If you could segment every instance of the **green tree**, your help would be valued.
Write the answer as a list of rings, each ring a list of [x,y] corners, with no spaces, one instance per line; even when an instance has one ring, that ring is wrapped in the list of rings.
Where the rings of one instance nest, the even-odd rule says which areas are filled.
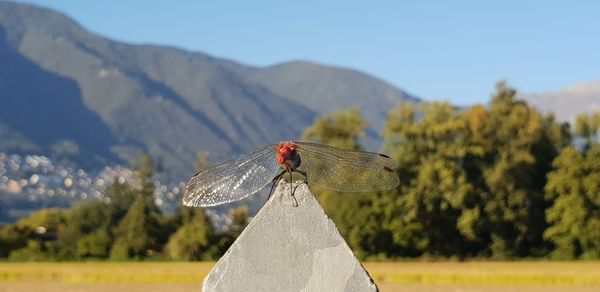
[[[80,238],[77,242],[77,257],[82,258],[107,258],[109,254],[113,242],[111,235],[107,227],[102,226],[102,227],[97,229],[93,232]]]
[[[147,197],[152,197],[155,189],[153,180],[154,174],[158,171],[159,167],[149,155],[145,153],[141,153],[136,168],[135,166],[136,177],[139,179],[141,187],[141,194]]]
[[[575,123],[575,131],[577,135],[584,139],[586,148],[591,146],[593,143],[597,143],[598,132],[600,128],[600,112],[594,112],[596,113],[577,115]]]
[[[388,197],[390,201],[386,212],[394,242],[401,250],[399,255],[423,255],[423,254],[448,256],[465,254],[466,240],[472,238],[470,226],[465,226],[464,222],[470,220],[474,214],[472,201],[474,194],[473,186],[468,182],[466,171],[462,168],[462,162],[468,150],[462,142],[467,126],[460,114],[447,103],[423,104],[420,109],[421,114],[417,114],[412,105],[402,104],[390,113],[386,125],[385,136],[386,142],[384,147],[399,163],[398,171],[400,176],[401,183],[396,195]]]
[[[213,258],[207,252],[215,234],[212,224],[202,209],[195,208],[183,213],[182,225],[177,230],[169,239],[165,247],[165,252],[171,259],[182,260],[212,260]]]
[[[27,246],[29,239],[33,237],[34,231],[33,229],[27,226],[20,226],[16,224],[8,224],[0,227],[0,258],[7,258],[12,251],[22,248]]]
[[[116,181],[108,188],[106,195],[110,202],[87,202],[73,207],[68,213],[65,225],[59,234],[58,243],[63,257],[74,258],[108,258],[116,236],[114,232],[119,223],[124,217],[138,196],[133,188],[126,183],[122,184]]]
[[[116,181],[107,189],[106,196],[108,198],[109,204],[104,208],[108,209],[110,216],[110,222],[108,222],[110,226],[116,226],[119,222],[125,215],[131,206],[137,198],[137,193],[130,185],[126,183],[122,183],[122,184]]]
[[[517,92],[502,82],[498,85],[489,107],[477,106],[458,112],[449,105],[436,103],[422,106],[418,111],[410,105],[401,105],[390,113],[385,132],[385,148],[399,163],[398,171],[401,183],[396,198],[388,203],[387,217],[394,236],[394,243],[400,248],[399,255],[411,255],[432,254],[436,255],[483,256],[490,255],[500,258],[516,256],[541,255],[548,251],[542,235],[546,227],[544,212],[548,204],[544,200],[543,188],[546,182],[546,173],[551,170],[551,162],[569,139],[564,126],[555,122],[553,116],[543,116],[524,102],[515,98]]]
[[[57,255],[57,251],[52,241],[55,239],[57,231],[64,222],[64,211],[56,209],[42,209],[21,220],[14,224],[9,224],[0,228],[0,254],[2,258],[8,255],[11,260],[25,260],[29,261],[38,260],[49,260],[56,259]]]
[[[595,115],[582,115],[577,118],[575,132],[584,139],[586,144],[579,150],[574,147],[566,147],[553,162],[554,170],[548,174],[548,181],[545,188],[546,198],[552,205],[546,212],[546,218],[550,225],[544,233],[544,238],[553,243],[554,247],[551,256],[563,259],[571,259],[575,258],[594,259],[600,258],[600,144],[593,138],[598,130],[598,125],[594,124],[594,119],[599,119],[600,114],[596,113]]]
[[[543,233],[546,227],[544,212],[547,206],[544,200],[543,188],[546,183],[546,175],[551,169],[551,162],[558,154],[560,150],[568,140],[563,127],[555,122],[552,116],[545,117],[522,101],[516,99],[516,91],[502,82],[498,84],[489,109],[476,135],[482,138],[473,145],[481,148],[483,152],[481,157],[470,156],[471,160],[467,162],[470,177],[483,179],[474,182],[479,198],[484,229],[479,231],[480,236],[492,242],[487,249],[494,256],[500,258],[518,256],[541,255],[546,252],[543,239]]]
[[[110,252],[110,257],[115,260],[122,260],[131,258],[138,259],[142,259],[146,257],[153,256],[160,252],[163,245],[173,231],[167,219],[163,217],[159,208],[155,205],[153,195],[155,190],[153,180],[154,175],[158,168],[157,164],[146,154],[142,153],[136,167],[136,177],[140,183],[140,188],[136,190],[131,190],[134,200],[114,230],[114,242]],[[130,199],[121,195],[119,204],[128,204]],[[123,189],[125,195],[129,194],[129,190]]]
[[[65,259],[69,259],[91,257],[106,257],[108,252],[100,253],[96,251],[101,250],[109,250],[111,243],[109,233],[110,227],[110,208],[105,203],[98,201],[90,201],[75,206],[67,212],[64,224],[60,226],[58,234],[57,244],[59,251],[59,256]],[[95,236],[103,233],[107,237],[103,239]],[[96,241],[90,241],[90,238],[99,239]],[[95,252],[90,252],[90,250],[95,250]]]
[[[138,197],[120,222],[115,231],[116,238],[111,250],[111,257],[113,260],[142,259],[148,256],[152,256],[156,253],[159,246],[156,237],[158,223],[152,214],[153,210],[149,206],[147,202],[147,198],[142,197]]]
[[[27,241],[27,245],[20,249],[15,250],[10,253],[9,260],[14,261],[42,261],[55,260],[45,247],[42,241],[31,239]]]

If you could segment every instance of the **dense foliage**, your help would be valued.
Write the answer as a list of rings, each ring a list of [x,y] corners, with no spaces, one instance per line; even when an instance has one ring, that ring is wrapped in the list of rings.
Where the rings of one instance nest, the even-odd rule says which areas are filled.
[[[389,113],[384,134],[385,140],[384,151],[396,159],[401,183],[396,190],[372,194],[338,194],[316,190],[323,205],[359,257],[369,259],[408,257],[479,257],[504,259],[518,257],[599,258],[600,238],[600,153],[597,134],[600,126],[600,114],[582,116],[577,119],[575,141],[571,141],[568,125],[558,124],[551,115],[545,116],[516,97],[516,92],[504,83],[499,83],[488,107],[480,106],[459,110],[446,103],[424,104],[418,107],[408,104],[401,104]],[[331,145],[351,149],[361,149],[356,140],[363,134],[364,123],[357,111],[351,110],[320,118],[312,127],[306,130],[304,138]],[[577,140],[583,140],[584,146],[575,147]]]
[[[598,140],[600,113],[578,116],[572,134],[568,125],[557,123],[551,115],[545,116],[516,97],[516,91],[500,82],[489,105],[458,110],[445,102],[419,105],[402,104],[390,111],[384,131],[384,151],[397,160],[400,183],[397,189],[378,193],[356,194],[343,194],[317,189],[313,190],[324,207],[359,258],[373,260],[406,257],[506,258],[545,257],[560,259],[600,259],[600,144]],[[23,220],[0,227],[0,257],[12,260],[56,260],[89,259],[132,260],[153,259],[196,260],[214,260],[223,254],[248,223],[248,208],[231,209],[228,228],[219,232],[202,209],[180,207],[174,215],[166,216],[154,205],[152,177],[158,168],[150,158],[143,154],[136,169],[142,186],[138,189],[116,182],[107,192],[111,202],[88,201],[69,210],[42,210]],[[355,108],[319,118],[304,132],[303,139],[343,148],[361,150],[360,141],[368,125]],[[199,170],[208,167],[205,154],[199,152],[197,164]]]

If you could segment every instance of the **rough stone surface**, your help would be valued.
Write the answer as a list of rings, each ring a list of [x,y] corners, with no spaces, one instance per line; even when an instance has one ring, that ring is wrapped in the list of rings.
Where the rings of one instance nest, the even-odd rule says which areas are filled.
[[[362,266],[339,233],[333,222],[326,214],[305,183],[293,183],[294,194],[292,198],[289,182],[281,181],[274,194],[203,281],[203,291],[378,291],[377,287]]]

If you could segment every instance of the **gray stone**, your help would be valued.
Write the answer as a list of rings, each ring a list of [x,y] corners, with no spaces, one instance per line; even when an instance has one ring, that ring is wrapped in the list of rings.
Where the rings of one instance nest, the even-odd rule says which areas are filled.
[[[206,277],[203,283],[203,291],[378,291],[377,287],[339,233],[333,222],[326,214],[307,186],[303,182],[293,183],[295,190],[292,198],[289,182],[281,181],[270,199]]]

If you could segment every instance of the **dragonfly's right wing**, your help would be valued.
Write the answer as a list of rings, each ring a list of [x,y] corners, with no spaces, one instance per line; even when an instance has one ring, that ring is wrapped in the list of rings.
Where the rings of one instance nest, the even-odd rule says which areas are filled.
[[[213,167],[199,173],[192,177],[186,186],[186,191],[182,202],[187,206],[204,207],[217,205],[240,200],[257,192],[269,183],[280,170],[280,168],[276,160],[275,145],[267,145],[253,152],[244,155],[234,160]]]
[[[320,144],[305,142],[295,142],[297,145],[297,151],[300,153],[301,163],[298,169],[307,173],[308,184],[340,192],[366,192],[387,190],[397,187],[399,183],[399,179],[395,170],[397,166],[396,162],[387,156],[382,154],[369,152],[340,149]]]

